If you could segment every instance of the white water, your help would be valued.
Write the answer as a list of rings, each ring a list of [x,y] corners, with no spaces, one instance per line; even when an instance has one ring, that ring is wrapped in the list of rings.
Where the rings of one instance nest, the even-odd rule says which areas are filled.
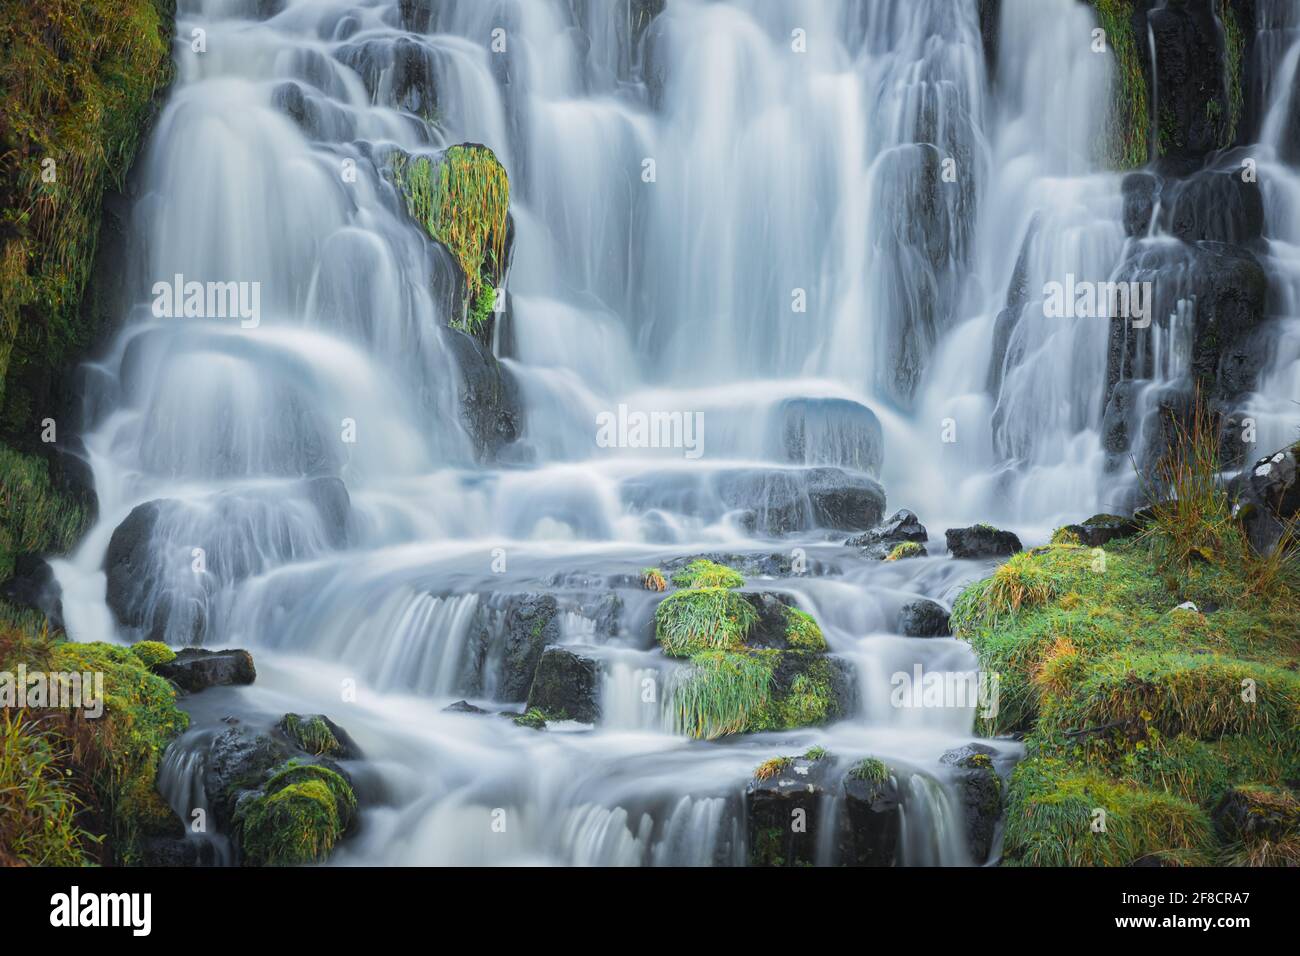
[[[890,675],[903,670],[973,671],[975,655],[957,640],[898,637],[897,609],[918,594],[946,602],[987,568],[942,557],[942,529],[992,519],[1034,539],[1107,503],[1100,429],[1107,323],[1094,319],[1018,321],[1000,387],[988,388],[994,327],[1022,247],[1030,291],[1061,275],[1107,279],[1124,248],[1118,176],[1097,172],[1093,158],[1111,77],[1088,46],[1092,14],[1072,0],[1003,0],[997,86],[988,88],[974,3],[924,0],[670,1],[642,48],[632,48],[624,2],[440,2],[428,35],[402,31],[396,4],[293,0],[268,21],[246,20],[233,0],[187,0],[178,15],[178,79],[149,144],[134,221],[127,325],[92,377],[90,450],[102,519],[73,560],[58,565],[69,632],[78,640],[129,638],[104,605],[103,557],[112,531],[140,501],[176,500],[154,539],[169,587],[187,598],[167,619],[174,644],[197,614],[207,647],[248,646],[259,665],[256,685],[196,696],[196,730],[169,755],[169,795],[178,808],[196,805],[187,746],[228,712],[270,721],[287,711],[328,713],[359,741],[367,760],[352,768],[369,796],[362,831],[335,854],[337,863],[743,863],[742,792],[757,763],[818,744],[845,760],[881,756],[905,784],[904,863],[969,863],[958,806],[938,755],[972,738],[973,706],[905,710],[889,705]],[[652,647],[649,594],[625,587],[618,628],[598,627],[603,581],[669,557],[722,548],[786,552],[798,546],[842,573],[749,582],[794,593],[857,672],[862,712],[831,727],[705,745],[676,735],[665,707],[677,667]],[[491,146],[510,174],[515,235],[508,289],[526,428],[510,467],[479,466],[457,415],[455,366],[444,340],[439,261],[371,160],[393,146],[416,152],[470,140]],[[603,661],[602,724],[536,733],[498,718],[442,713],[458,696],[493,705],[493,672],[468,690],[464,677],[480,622],[499,620],[502,594],[551,590],[563,605],[560,639]],[[737,468],[778,468],[794,477],[818,463],[875,473],[895,507],[918,511],[940,556],[886,565],[862,560],[815,528],[774,542],[747,531],[722,487]],[[150,286],[179,273],[198,280],[261,282],[261,325],[149,316]],[[596,447],[595,416],[618,407],[703,413],[704,456]],[[842,416],[815,420],[803,460],[781,455],[782,402],[833,399]],[[438,98],[417,117],[390,59],[394,43],[418,43]],[[326,524],[303,477],[341,477],[352,503],[344,539]],[[310,137],[275,106],[277,86],[298,82],[318,123]],[[351,63],[363,44],[380,66],[374,100]],[[222,541],[199,587],[192,582],[191,547]],[[956,159],[957,182],[926,189],[946,158]],[[884,453],[872,441],[858,405],[879,417]],[[188,49],[194,27],[207,30],[207,53]],[[506,26],[507,52],[488,50],[495,27]],[[791,49],[793,29],[806,30],[807,53]],[[507,810],[506,833],[492,830],[494,808]],[[356,443],[340,441],[344,419],[356,423]],[[639,699],[647,678],[660,689],[654,702]],[[663,88],[642,82],[647,58]]]

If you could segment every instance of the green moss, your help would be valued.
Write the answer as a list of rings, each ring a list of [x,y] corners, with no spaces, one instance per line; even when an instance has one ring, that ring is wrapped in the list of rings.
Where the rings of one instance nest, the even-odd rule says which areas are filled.
[[[130,651],[143,662],[145,666],[151,669],[157,665],[170,662],[176,658],[176,653],[164,643],[155,641],[142,641],[131,646]]]
[[[356,813],[357,803],[354,791],[346,779],[330,767],[293,758],[273,771],[257,794],[244,798],[235,809],[235,824],[246,865],[264,866],[295,865],[318,862],[325,859],[345,833]]]
[[[1081,546],[1082,542],[1077,533],[1072,530],[1068,527],[1062,527],[1055,530],[1051,538],[1051,543],[1056,544],[1072,546]]]
[[[1225,148],[1233,144],[1236,140],[1244,105],[1244,69],[1247,31],[1255,28],[1253,23],[1241,24],[1237,10],[1226,0],[1219,0],[1217,14],[1224,30],[1225,46],[1225,82],[1227,93],[1228,119],[1225,135],[1219,145]]]
[[[656,610],[656,635],[665,652],[671,656],[686,657],[707,650],[738,650],[758,618],[757,612],[743,597],[726,587],[702,587],[676,592],[661,602]]]
[[[46,0],[0,16],[0,92],[5,120],[0,133],[0,434],[30,439],[52,393],[50,382],[92,344],[99,330],[79,319],[79,304],[94,262],[103,192],[123,184],[158,89],[169,81],[173,4],[168,0]],[[55,182],[44,181],[46,159],[54,160]]]
[[[306,753],[319,756],[337,756],[342,754],[345,748],[335,735],[327,722],[319,715],[305,717],[295,714],[286,714],[280,725],[285,733]]]
[[[1110,109],[1104,161],[1113,169],[1131,169],[1141,167],[1148,161],[1150,128],[1147,84],[1141,61],[1138,44],[1146,40],[1133,32],[1133,0],[1091,0],[1100,25],[1105,32],[1108,50],[1113,54],[1115,63],[1115,82]]]
[[[848,776],[856,780],[872,782],[883,782],[889,779],[889,769],[885,763],[875,757],[866,757],[853,765],[848,772]]]
[[[0,443],[0,582],[11,576],[15,557],[20,553],[59,554],[69,551],[85,530],[89,518],[81,505],[56,489],[51,482],[46,461],[38,456],[21,454]]]
[[[475,145],[457,145],[448,148],[439,159],[397,157],[392,166],[392,178],[404,197],[408,211],[434,239],[446,246],[461,268],[465,281],[466,315],[454,325],[472,333],[481,330],[492,313],[496,288],[505,267],[505,254],[508,225],[509,184],[506,172],[490,149]]]
[[[818,652],[827,650],[828,646],[821,628],[812,616],[796,608],[786,607],[787,620],[786,641],[792,649]]]
[[[814,761],[825,758],[828,754],[824,747],[814,746],[805,752],[804,757],[806,759]]]
[[[924,556],[926,553],[925,549],[920,543],[912,541],[905,541],[896,545],[890,552],[885,559],[887,561],[896,561],[909,558]]]
[[[539,708],[531,708],[524,713],[513,717],[513,723],[519,726],[537,730],[545,730],[549,716]]]
[[[671,579],[675,586],[683,588],[702,588],[707,587],[738,588],[744,586],[745,582],[743,577],[733,569],[705,559],[697,559],[692,561],[684,568],[674,573]]]

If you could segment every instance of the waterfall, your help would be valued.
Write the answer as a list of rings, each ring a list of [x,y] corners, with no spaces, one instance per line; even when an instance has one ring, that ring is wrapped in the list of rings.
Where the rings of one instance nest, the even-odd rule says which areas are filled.
[[[1110,325],[1094,317],[1044,319],[1038,289],[1067,276],[1103,283],[1167,236],[1125,236],[1122,179],[1098,158],[1114,70],[1088,46],[1095,14],[1074,0],[1002,0],[992,78],[975,0],[668,0],[282,0],[180,0],[175,45],[178,76],[141,161],[117,341],[86,373],[86,448],[99,498],[99,522],[74,557],[56,563],[68,632],[79,641],[160,637],[170,643],[249,648],[258,660],[257,684],[221,694],[223,712],[269,721],[286,712],[327,713],[357,739],[375,795],[362,830],[335,854],[337,863],[701,865],[745,862],[744,788],[760,762],[817,745],[844,761],[875,755],[899,771],[904,864],[969,864],[960,801],[939,756],[972,739],[976,702],[936,709],[890,705],[893,679],[914,669],[977,676],[974,652],[954,638],[902,636],[900,609],[922,596],[945,605],[989,567],[941,554],[942,529],[992,519],[1024,531],[1027,542],[1114,503],[1118,479],[1104,438]],[[777,592],[818,618],[834,656],[855,674],[854,710],[830,726],[704,744],[677,733],[672,701],[682,671],[653,642],[654,597],[639,587],[639,569],[673,557],[717,552],[806,559],[834,574],[749,573],[749,589]],[[457,278],[449,256],[409,217],[389,172],[394,155],[436,155],[461,142],[490,147],[509,175],[513,251],[491,351],[519,395],[518,436],[488,454],[464,410],[466,336],[451,329]],[[1297,68],[1296,24],[1260,0],[1268,112],[1258,150],[1278,304],[1276,350],[1251,400],[1270,442],[1288,431],[1287,400],[1300,392],[1300,177],[1282,154]],[[486,709],[524,706],[508,666],[522,621],[545,601],[556,609],[546,642],[596,661],[602,719],[538,732],[498,717],[444,710],[460,697]],[[913,508],[931,529],[931,557],[885,564],[859,560],[819,495],[872,497],[882,486],[891,506]],[[1165,313],[1134,378],[1139,409],[1188,372],[1186,290],[1171,279],[1156,304]],[[228,282],[259,290],[256,317],[159,316],[158,283]],[[167,756],[168,797],[179,813],[202,807],[199,752],[214,728],[198,724]],[[678,443],[600,442],[599,424],[651,412],[676,417]],[[104,557],[131,529],[140,578],[115,582]],[[828,829],[817,859],[837,861]],[[1017,743],[989,742],[1010,760]]]

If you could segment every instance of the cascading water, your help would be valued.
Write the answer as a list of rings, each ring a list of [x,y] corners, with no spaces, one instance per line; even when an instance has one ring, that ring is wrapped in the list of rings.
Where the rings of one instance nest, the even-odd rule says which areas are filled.
[[[74,558],[57,564],[68,630],[78,640],[151,637],[253,650],[257,684],[205,691],[191,731],[169,753],[162,782],[178,812],[201,806],[201,750],[227,715],[267,726],[285,712],[327,713],[348,729],[366,756],[349,764],[365,806],[364,827],[333,856],[341,863],[733,864],[745,861],[744,786],[763,759],[820,745],[846,761],[870,754],[886,761],[904,793],[901,863],[971,863],[946,750],[970,741],[976,703],[932,709],[891,705],[892,674],[974,672],[974,654],[955,639],[899,636],[899,608],[921,595],[947,603],[987,566],[937,557],[881,564],[829,542],[817,482],[858,493],[880,480],[894,505],[916,509],[933,529],[998,517],[1033,535],[1102,504],[1107,324],[1095,320],[1025,321],[1033,292],[1052,277],[1109,278],[1124,247],[1119,176],[1099,172],[1092,152],[1111,75],[1087,46],[1092,14],[1072,0],[1004,0],[998,76],[990,94],[976,4],[941,0],[673,1],[651,20],[652,3],[290,0],[258,19],[240,0],[183,0],[177,17],[179,78],[150,141],[133,218],[124,328],[110,354],[88,370],[88,449],[101,520]],[[752,556],[798,554],[825,574],[754,573],[749,585],[787,592],[820,622],[833,653],[854,666],[860,712],[829,727],[702,744],[679,733],[670,704],[681,666],[656,650],[650,623],[656,598],[636,583],[643,565],[719,548]],[[477,464],[476,438],[462,422],[457,357],[447,328],[449,261],[410,219],[383,169],[393,149],[420,154],[465,141],[488,145],[510,174],[514,253],[495,347],[519,387],[523,434],[491,464]],[[559,607],[546,639],[600,661],[602,718],[594,729],[558,725],[544,735],[504,720],[443,710],[454,699],[518,704],[526,693],[503,666],[518,617],[545,600]],[[153,317],[151,288],[174,277],[258,284],[260,321]],[[699,451],[598,446],[596,421],[621,406],[701,417]],[[139,521],[146,574],[105,607],[104,553],[123,521]],[[1300,361],[1278,361],[1270,375],[1293,382]],[[1004,770],[1018,746],[995,742]],[[1270,209],[1296,201],[1278,184]]]

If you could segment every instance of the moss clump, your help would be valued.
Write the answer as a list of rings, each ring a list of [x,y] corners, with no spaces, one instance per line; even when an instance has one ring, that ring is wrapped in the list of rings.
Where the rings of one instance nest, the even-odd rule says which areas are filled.
[[[886,561],[896,561],[904,559],[924,556],[927,553],[923,545],[914,541],[905,541],[896,545],[885,558]]]
[[[1147,83],[1140,56],[1138,43],[1146,40],[1135,35],[1133,24],[1133,0],[1091,0],[1100,24],[1105,33],[1107,45],[1115,60],[1115,79],[1108,121],[1108,132],[1103,160],[1113,169],[1131,169],[1143,166],[1149,159],[1150,126]]]
[[[1232,145],[1236,140],[1244,105],[1244,68],[1247,30],[1254,30],[1254,23],[1243,24],[1236,9],[1226,0],[1217,0],[1217,14],[1224,30],[1225,46],[1225,79],[1228,113],[1225,135],[1220,145],[1226,147]]]
[[[736,588],[744,586],[745,582],[743,577],[733,569],[705,559],[697,559],[692,561],[684,568],[674,573],[671,579],[675,586],[683,588],[703,588],[707,587]]]
[[[304,752],[317,756],[341,756],[346,748],[338,739],[330,725],[320,714],[307,717],[295,714],[286,714],[280,725],[286,735]]]
[[[1000,675],[999,708],[984,726],[991,731],[1026,731],[1026,756],[1012,777],[1005,848],[1008,862],[1055,865],[1128,865],[1142,858],[1187,863],[1279,860],[1286,852],[1275,847],[1251,854],[1206,822],[1225,793],[1242,785],[1280,786],[1300,771],[1300,572],[1291,558],[1254,556],[1213,478],[1218,463],[1205,447],[1213,433],[1195,424],[1162,466],[1157,505],[1140,536],[1112,542],[1099,558],[1093,550],[1058,543],[1022,556],[1014,575],[1023,592],[1017,604],[1010,582],[989,579],[966,589],[953,610],[954,632],[976,648],[984,671]],[[1108,829],[1094,833],[1090,815],[1104,809]],[[1208,613],[1174,609],[1186,600],[1213,611]]]
[[[156,641],[142,641],[131,646],[130,651],[147,667],[151,669],[157,665],[167,663],[176,658],[176,653],[164,643]]]
[[[505,170],[490,149],[480,145],[464,144],[449,147],[439,159],[397,157],[392,164],[392,177],[404,196],[409,214],[423,226],[430,236],[447,247],[459,265],[465,280],[466,315],[454,325],[474,334],[482,330],[492,313],[496,286],[504,272],[508,226],[509,182]]]
[[[1067,526],[1056,529],[1051,538],[1051,544],[1071,546],[1081,546],[1082,542],[1078,534]]]
[[[820,652],[826,651],[828,646],[821,628],[811,615],[794,607],[787,607],[786,613],[787,617],[786,640],[790,647],[797,650]]]
[[[702,740],[740,733],[790,729],[823,724],[839,715],[839,703],[835,693],[835,678],[830,660],[823,655],[809,652],[747,649],[739,652],[706,650],[691,657],[692,671],[673,693],[677,731]]]
[[[882,761],[873,757],[867,757],[859,761],[850,768],[847,775],[852,779],[879,783],[889,779],[889,771],[887,765]]]
[[[318,862],[326,858],[344,834],[354,816],[357,807],[355,795],[350,785],[339,773],[325,766],[291,760],[272,773],[261,792],[242,800],[235,811],[235,822],[246,865],[264,866],[295,865]]]
[[[660,603],[656,611],[656,635],[665,652],[671,656],[684,657],[708,650],[735,650],[741,648],[750,630],[758,620],[758,614],[749,602],[729,588],[716,586],[689,589],[674,593]]]
[[[97,331],[78,319],[78,306],[94,260],[103,193],[123,184],[157,89],[169,81],[173,5],[165,0],[49,0],[8,8],[0,21],[0,92],[4,122],[0,124],[0,408],[0,434],[27,435],[51,394],[50,381],[91,345]]]
[[[85,509],[78,503],[56,489],[51,481],[46,461],[38,456],[21,454],[0,443],[0,582],[10,576],[16,555],[26,552],[45,554],[67,552],[84,532],[88,519]]]
[[[513,723],[518,726],[536,730],[545,730],[549,717],[545,712],[538,708],[530,708],[525,713],[513,716]]]
[[[754,779],[758,781],[765,781],[779,775],[791,766],[793,760],[788,757],[776,757],[768,760],[755,769]]]
[[[667,588],[667,582],[660,569],[651,567],[642,570],[641,575],[642,586],[647,590],[658,592],[664,592]]]
[[[817,746],[813,746],[806,751],[803,756],[806,760],[814,761],[822,759],[829,754],[823,747]]]

